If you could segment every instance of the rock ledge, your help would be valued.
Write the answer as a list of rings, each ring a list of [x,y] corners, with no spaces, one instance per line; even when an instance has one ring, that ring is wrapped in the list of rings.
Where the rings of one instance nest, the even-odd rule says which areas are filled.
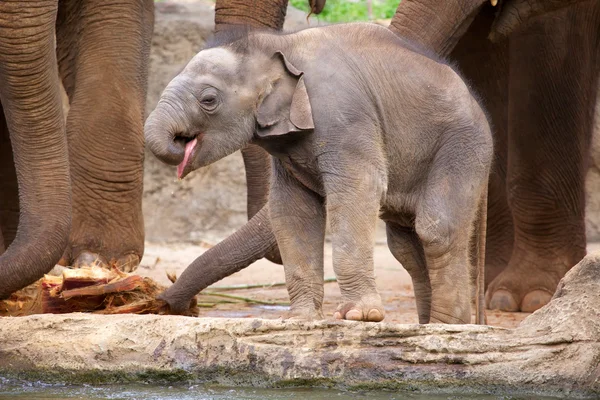
[[[532,314],[515,330],[473,325],[408,325],[323,321],[307,322],[257,319],[230,319],[145,315],[114,315],[102,316],[85,314],[39,315],[17,318],[0,318],[0,375],[4,376],[55,382],[98,383],[140,381],[161,382],[188,381],[247,386],[331,386],[347,388],[383,388],[428,391],[493,392],[591,397],[600,395],[600,254],[587,257],[566,275],[550,304]]]

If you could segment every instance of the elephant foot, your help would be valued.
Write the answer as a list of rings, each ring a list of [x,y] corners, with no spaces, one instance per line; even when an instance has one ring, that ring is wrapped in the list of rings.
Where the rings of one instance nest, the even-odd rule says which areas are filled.
[[[351,301],[340,304],[334,314],[334,319],[341,319],[358,321],[379,322],[384,319],[385,313],[380,296],[378,295],[372,296],[366,296],[355,302]]]
[[[324,316],[321,310],[317,310],[313,308],[304,308],[294,307],[289,313],[288,315],[284,316],[284,319],[289,320],[307,321],[318,320],[323,320]]]
[[[470,301],[460,305],[457,304],[453,305],[451,301],[447,301],[436,306],[432,304],[429,323],[456,324],[467,324],[471,323],[471,310]],[[432,303],[436,303],[434,300]]]
[[[112,258],[108,259],[102,255],[91,251],[82,251],[77,257],[73,258],[70,257],[65,253],[58,264],[64,266],[72,265],[72,268],[93,267],[108,269],[115,267],[123,272],[129,273],[133,272],[138,268],[140,261],[140,257],[135,254],[129,253],[117,258]]]
[[[534,255],[526,256],[515,254],[508,267],[493,280],[488,287],[486,294],[486,302],[487,308],[513,312],[533,312],[547,304],[551,299],[560,280],[572,266],[556,260],[544,259]]]

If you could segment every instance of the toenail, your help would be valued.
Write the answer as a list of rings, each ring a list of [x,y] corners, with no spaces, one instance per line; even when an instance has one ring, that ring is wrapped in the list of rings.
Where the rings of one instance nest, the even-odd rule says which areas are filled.
[[[384,318],[383,314],[377,309],[371,309],[368,314],[367,319],[368,321],[375,322],[379,322],[383,320]]]
[[[358,321],[362,320],[362,312],[358,310],[354,309],[348,311],[345,316],[345,319],[350,320]]]
[[[533,312],[537,310],[547,304],[551,300],[552,296],[550,293],[545,290],[541,290],[537,289],[530,292],[524,296],[521,306],[521,310],[524,312]]]
[[[488,305],[488,309],[495,310],[508,311],[515,312],[520,310],[512,294],[506,290],[500,289],[494,292],[492,297]]]

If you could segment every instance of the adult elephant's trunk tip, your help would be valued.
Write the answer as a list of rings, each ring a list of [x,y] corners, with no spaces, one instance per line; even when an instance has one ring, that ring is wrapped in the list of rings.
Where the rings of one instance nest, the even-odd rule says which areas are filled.
[[[52,212],[53,216],[43,215],[34,215],[23,220],[19,227],[19,232],[16,238],[0,258],[0,300],[8,298],[13,292],[17,291],[41,278],[52,269],[59,260],[68,244],[71,223],[70,202],[66,203],[62,209],[55,208]],[[32,224],[38,225],[31,229]],[[39,222],[45,219],[43,223]]]

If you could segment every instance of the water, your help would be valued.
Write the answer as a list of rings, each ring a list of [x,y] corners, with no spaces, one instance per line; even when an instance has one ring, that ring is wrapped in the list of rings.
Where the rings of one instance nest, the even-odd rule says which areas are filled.
[[[159,386],[155,385],[128,385],[74,386],[35,384],[28,383],[12,384],[0,381],[0,400],[26,399],[33,400],[85,399],[90,400],[100,399],[127,400],[244,400],[285,400],[289,399],[304,400],[348,400],[352,399],[367,400],[446,400],[479,399],[489,400],[498,399],[506,400],[517,399],[553,400],[547,397],[515,396],[496,396],[488,395],[468,396],[460,394],[448,395],[434,395],[378,391],[360,392],[349,392],[332,389],[268,389],[246,388],[228,388],[200,385]]]

